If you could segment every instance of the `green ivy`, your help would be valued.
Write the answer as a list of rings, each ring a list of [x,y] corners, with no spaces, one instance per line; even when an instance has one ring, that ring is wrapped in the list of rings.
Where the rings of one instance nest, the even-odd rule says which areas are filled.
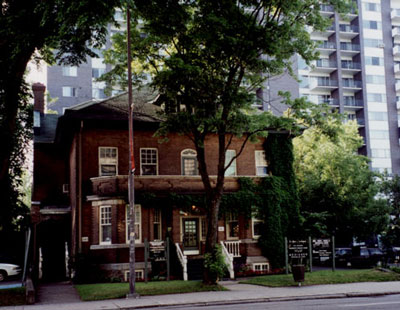
[[[284,262],[284,236],[293,237],[299,237],[301,219],[299,211],[300,204],[293,166],[293,148],[291,136],[284,134],[270,134],[264,145],[268,162],[269,176],[256,183],[250,178],[238,178],[240,190],[236,192],[224,194],[219,211],[219,217],[222,218],[228,213],[244,216],[247,220],[251,219],[252,215],[264,221],[259,242],[263,255],[268,258],[273,268],[280,268]],[[182,211],[193,212],[192,207],[194,205],[199,208],[205,210],[205,196],[201,194],[184,194],[170,193],[163,197],[158,197],[153,194],[141,193],[138,198],[138,202],[146,206],[160,205],[172,207],[178,206]]]

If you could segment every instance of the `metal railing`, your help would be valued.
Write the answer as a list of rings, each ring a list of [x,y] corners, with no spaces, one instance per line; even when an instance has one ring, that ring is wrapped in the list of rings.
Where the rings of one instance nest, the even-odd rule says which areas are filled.
[[[361,70],[361,63],[354,62],[342,61],[341,64],[341,68],[344,69],[350,69]]]
[[[317,46],[317,48],[322,49],[336,49],[336,44],[332,42],[324,41],[322,43]]]
[[[346,51],[360,51],[360,45],[358,44],[354,44],[345,42],[341,42],[340,45],[340,49]]]
[[[315,67],[320,68],[336,68],[337,66],[336,62],[327,60],[328,59],[320,59],[315,62]]]
[[[354,25],[352,25],[340,24],[339,27],[339,31],[341,32],[354,33],[358,33],[359,31],[359,27]]]
[[[342,81],[343,83],[343,87],[352,88],[362,88],[362,82],[357,80],[344,80]]]
[[[330,98],[328,99],[318,99],[318,104],[325,104],[332,105],[334,106],[339,105],[339,100],[334,98]]]
[[[345,106],[362,107],[363,105],[363,100],[357,100],[359,99],[353,100],[346,100],[345,98],[344,102],[344,106]]]
[[[177,255],[180,262],[183,268],[183,280],[186,281],[188,280],[187,265],[187,256],[183,254],[183,253],[180,247],[179,243],[176,243]]]
[[[226,264],[227,264],[229,273],[230,275],[230,279],[234,279],[234,271],[233,260],[233,256],[228,250],[225,246],[224,242],[222,241],[220,241],[223,256]]]

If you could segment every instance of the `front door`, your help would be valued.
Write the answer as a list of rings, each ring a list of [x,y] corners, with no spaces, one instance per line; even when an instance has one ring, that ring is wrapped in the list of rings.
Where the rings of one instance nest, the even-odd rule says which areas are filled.
[[[187,218],[183,219],[183,241],[184,249],[185,251],[198,250],[199,248],[199,229],[198,231],[199,224],[199,220],[196,218]]]

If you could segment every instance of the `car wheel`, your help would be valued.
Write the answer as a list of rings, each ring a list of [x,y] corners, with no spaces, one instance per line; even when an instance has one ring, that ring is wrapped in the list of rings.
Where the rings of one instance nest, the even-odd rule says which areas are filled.
[[[0,270],[0,282],[5,281],[6,277],[7,277],[7,275],[6,271],[2,270]]]

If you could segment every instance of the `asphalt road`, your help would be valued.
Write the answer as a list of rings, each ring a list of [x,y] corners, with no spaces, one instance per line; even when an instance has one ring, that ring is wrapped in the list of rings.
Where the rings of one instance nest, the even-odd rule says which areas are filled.
[[[307,300],[285,301],[277,302],[255,303],[247,303],[232,305],[210,306],[190,307],[190,310],[241,310],[245,309],[258,310],[267,310],[271,309],[276,310],[293,310],[291,309],[301,310],[305,309],[310,310],[358,310],[376,310],[380,309],[389,310],[400,310],[400,295],[389,295],[387,296],[360,298],[348,298]],[[149,309],[187,309],[187,307],[181,306],[180,307],[146,308]]]

